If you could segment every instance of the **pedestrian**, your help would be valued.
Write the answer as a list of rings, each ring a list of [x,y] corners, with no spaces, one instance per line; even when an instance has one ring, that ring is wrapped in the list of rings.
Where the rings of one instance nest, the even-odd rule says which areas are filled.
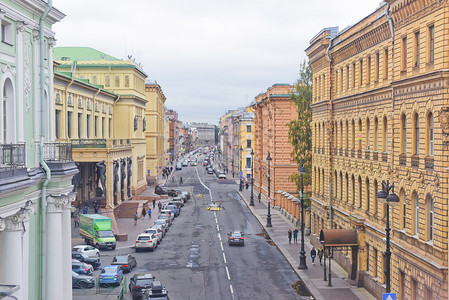
[[[295,244],[297,244],[298,233],[298,229],[296,227],[293,232],[293,239]]]
[[[292,230],[290,229],[289,228],[288,233],[289,244],[291,244],[292,234]]]
[[[83,214],[87,214],[88,212],[88,206],[86,205],[85,207],[84,205]]]
[[[95,202],[94,207],[95,214],[98,214],[99,210],[99,206],[97,202],[96,204]]]
[[[314,266],[314,261],[317,253],[316,252],[315,248],[313,246],[312,249],[310,253],[312,259],[312,263]]]
[[[320,267],[322,265],[323,251],[322,247],[321,246],[318,250],[318,255],[320,263]]]
[[[79,213],[75,213],[74,220],[75,228],[78,227],[79,227],[79,223],[80,219]]]
[[[138,218],[138,214],[139,213],[135,212],[134,217],[134,225],[138,224],[137,223]]]
[[[151,214],[152,212],[150,208],[149,207],[148,212],[149,220],[151,218]]]
[[[147,212],[146,211],[144,206],[142,209],[142,217],[145,218]]]
[[[156,200],[154,199],[152,200],[153,206],[153,210],[155,208],[156,204]]]
[[[159,212],[161,212],[162,205],[160,201],[159,200],[158,205]]]
[[[182,177],[180,177],[180,179],[179,183],[182,184],[183,182]]]
[[[246,182],[246,189],[247,191],[249,187],[249,183],[247,182]]]

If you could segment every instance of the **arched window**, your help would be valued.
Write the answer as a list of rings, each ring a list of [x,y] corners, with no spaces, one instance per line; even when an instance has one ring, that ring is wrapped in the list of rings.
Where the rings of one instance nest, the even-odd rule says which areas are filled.
[[[349,145],[349,127],[348,120],[346,120],[346,124],[345,137],[345,148],[348,149]]]
[[[12,82],[8,77],[4,83],[2,96],[3,96],[1,108],[1,122],[0,126],[2,127],[2,134],[1,138],[3,144],[10,143],[15,143],[14,131],[15,133],[14,118],[14,106],[15,102],[14,95],[14,90]]]
[[[415,235],[419,235],[419,200],[418,195],[415,191],[412,198],[413,199],[412,203],[413,203],[413,226],[413,234]]]
[[[320,147],[321,147],[321,124],[318,124],[318,137],[316,141],[317,142],[317,146]]]
[[[433,199],[431,195],[428,195],[426,200],[427,214],[427,240],[429,241],[433,241],[434,225],[434,203]]]
[[[326,133],[325,124],[323,121],[322,126],[322,147],[325,147],[325,137]]]
[[[366,177],[365,187],[366,191],[366,197],[365,210],[368,211],[370,210],[370,182],[368,177]]]
[[[363,120],[359,119],[358,124],[358,133],[362,133],[362,121]],[[361,150],[362,146],[362,139],[358,137],[358,150]]]
[[[337,198],[338,193],[337,192],[337,188],[338,184],[337,179],[337,171],[334,171],[334,196],[333,194],[334,198]]]
[[[316,167],[314,167],[313,174],[313,191],[316,193],[317,180]]]
[[[321,184],[320,186],[321,180],[321,171],[318,167],[317,181],[316,190],[317,194],[320,194]]]
[[[337,120],[334,124],[334,141],[333,146],[334,148],[338,148],[338,123]]]
[[[343,200],[343,176],[341,171],[340,174],[340,199]]]
[[[378,121],[377,117],[375,117],[374,122],[374,150],[377,151],[378,151]]]
[[[314,131],[314,138],[313,143],[316,148],[317,146],[317,125],[315,122]]]
[[[322,173],[322,186],[321,184],[322,188],[321,193],[322,194],[324,195],[324,191],[325,179],[325,172],[323,168]]]
[[[363,199],[362,196],[363,195],[362,188],[362,180],[360,175],[358,178],[358,183],[359,193],[358,197],[359,199],[358,204],[358,208],[361,208],[362,206]]]
[[[340,136],[339,147],[340,149],[343,148],[343,132],[344,134],[343,127],[343,121],[340,121]]]
[[[377,213],[377,196],[378,188],[378,184],[377,180],[374,180],[373,184],[374,190],[373,204],[373,208],[372,213],[375,214]]]
[[[366,138],[365,143],[366,150],[370,150],[370,121],[368,117],[366,120],[366,125],[365,134]]]
[[[400,196],[400,203],[401,207],[400,212],[401,210],[400,228],[405,231],[406,229],[406,218],[407,214],[406,201],[406,194],[404,190],[405,189],[401,189]]]
[[[401,121],[401,153],[404,154],[406,153],[407,142],[406,127],[407,127],[406,120],[406,115],[404,114],[402,114]]]
[[[427,141],[426,145],[427,147],[427,151],[426,155],[429,156],[434,156],[434,123],[433,114],[431,113],[429,113],[427,117],[427,135],[426,137]]]
[[[352,137],[351,148],[354,149],[355,149],[355,122],[356,121],[352,120],[352,132],[351,139]]]
[[[348,174],[347,172],[345,176],[346,186],[346,202],[349,202],[349,179]]]
[[[352,178],[352,201],[351,205],[354,205],[355,201],[355,178],[353,174],[351,180]]]
[[[419,155],[419,118],[417,113],[415,113],[414,116],[413,120],[414,130],[413,135],[414,149],[413,154],[415,155]]]
[[[385,115],[383,118],[383,128],[382,135],[383,141],[382,148],[382,152],[387,152],[388,136],[388,127],[387,118]]]

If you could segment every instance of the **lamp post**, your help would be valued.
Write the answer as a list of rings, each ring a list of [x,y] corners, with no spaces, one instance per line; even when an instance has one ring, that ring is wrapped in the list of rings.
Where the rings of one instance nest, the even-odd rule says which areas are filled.
[[[394,192],[394,182],[390,185],[388,179],[387,182],[382,181],[382,190],[378,192],[376,196],[379,200],[380,203],[386,203],[386,249],[385,253],[386,261],[386,268],[385,272],[386,276],[386,293],[391,293],[390,279],[391,273],[390,269],[391,261],[390,263],[391,258],[390,243],[390,232],[391,230],[389,226],[389,206],[397,206],[399,203],[399,198]],[[390,192],[391,189],[391,194]]]
[[[267,222],[266,227],[272,227],[270,209],[271,200],[270,195],[270,184],[271,180],[270,175],[270,166],[272,159],[269,152],[268,151],[268,155],[266,159],[268,163],[268,177],[267,175],[268,183],[268,205]]]
[[[303,185],[303,176],[304,176],[306,172],[303,162],[301,162],[301,166],[298,168],[298,172],[301,176],[301,240],[300,259],[300,263],[298,269],[308,269],[307,265],[306,264],[306,258],[304,246],[304,206]]]
[[[243,189],[242,166],[242,161],[241,157],[243,149],[242,146],[240,146],[239,151],[239,176],[240,182],[239,187],[239,191],[242,191]]]
[[[254,165],[253,161],[254,155],[253,149],[251,148],[251,181],[251,187],[250,204],[248,205],[253,206],[254,206],[254,200],[253,189],[254,181],[253,177],[254,173]]]

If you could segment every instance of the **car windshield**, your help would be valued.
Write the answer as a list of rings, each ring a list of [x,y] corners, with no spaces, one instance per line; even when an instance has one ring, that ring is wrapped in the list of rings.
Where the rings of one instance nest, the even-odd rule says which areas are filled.
[[[113,262],[126,263],[128,262],[128,257],[126,256],[116,256],[115,258],[114,256]]]
[[[153,281],[153,279],[137,279],[136,284],[137,286],[150,285],[151,285],[151,284]]]
[[[115,274],[117,273],[117,269],[115,268],[103,268],[101,272],[103,274]]]
[[[154,229],[150,228],[152,229],[148,229],[144,232],[149,233],[156,233],[157,231],[158,230]]]
[[[112,231],[111,230],[108,230],[104,231],[98,231],[98,236],[101,238],[114,237],[114,235]]]
[[[168,215],[163,214],[159,216],[159,219],[166,219],[171,217]]]

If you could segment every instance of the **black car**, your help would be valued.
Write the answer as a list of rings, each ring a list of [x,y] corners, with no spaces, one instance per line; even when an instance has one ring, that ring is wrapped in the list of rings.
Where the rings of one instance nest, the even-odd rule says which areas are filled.
[[[165,287],[163,287],[161,283],[158,281],[153,281],[150,288],[146,289],[145,288],[143,300],[144,299],[148,299],[149,300],[153,299],[162,300],[169,300],[168,293],[168,292]]]
[[[91,288],[95,286],[95,278],[91,276],[85,275],[81,275],[73,271],[72,272],[72,288],[80,288],[82,289]]]
[[[98,257],[90,257],[83,253],[75,251],[72,251],[72,259],[76,259],[81,262],[84,262],[88,264],[92,265],[95,270],[99,268],[101,265],[100,258]]]
[[[159,195],[166,195],[168,193],[168,189],[164,186],[157,186],[156,185],[155,190],[154,192]]]
[[[129,288],[130,291],[132,295],[133,299],[142,299],[142,295],[143,295],[142,291],[145,289],[151,288],[151,284],[153,283],[155,277],[151,274],[149,273],[145,273],[141,274],[136,274],[130,279]]]
[[[240,231],[233,231],[229,234],[228,235],[228,244],[231,245],[239,245],[244,246],[244,234]]]
[[[173,189],[167,189],[167,195],[173,197],[177,197],[178,195],[178,194],[177,190]]]
[[[114,256],[113,260],[111,264],[112,265],[120,265],[122,268],[124,273],[129,272],[135,267],[137,266],[137,262],[135,258],[131,255],[127,254],[129,255],[118,255]]]

